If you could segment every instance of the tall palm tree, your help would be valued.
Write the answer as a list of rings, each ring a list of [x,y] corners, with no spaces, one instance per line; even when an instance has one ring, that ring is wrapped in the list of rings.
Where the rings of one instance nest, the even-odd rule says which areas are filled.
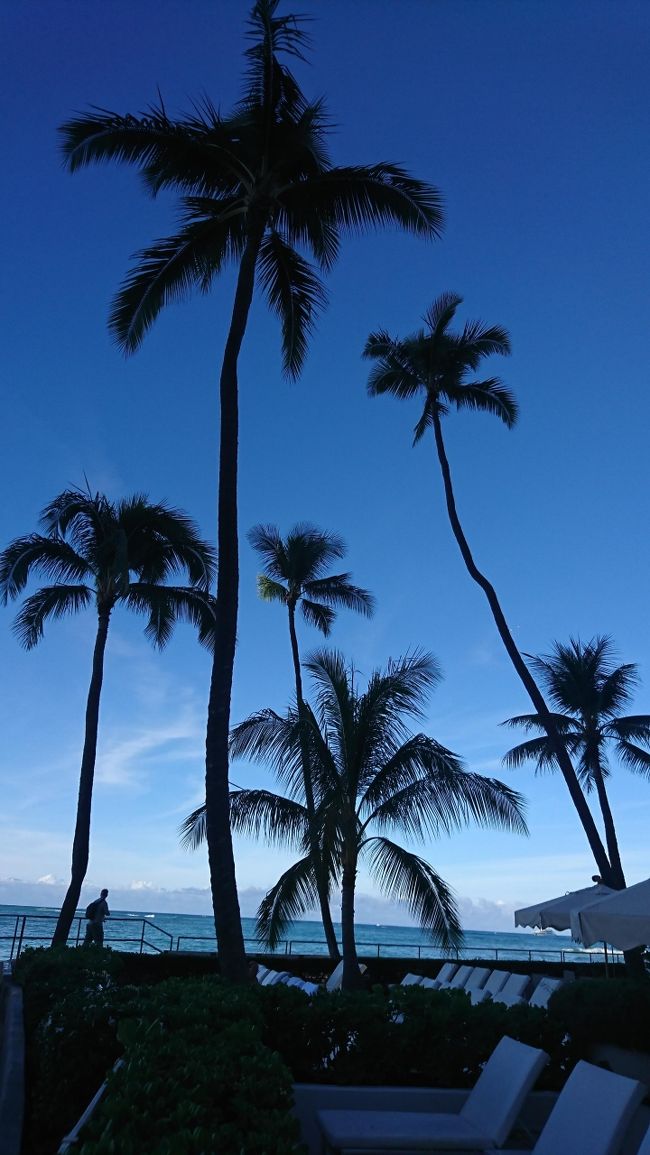
[[[485,358],[493,354],[506,355],[511,351],[508,332],[500,326],[485,327],[479,320],[466,322],[461,332],[450,332],[450,326],[463,299],[453,293],[444,293],[436,300],[424,315],[424,328],[401,340],[393,338],[383,329],[369,335],[363,356],[375,362],[369,377],[368,391],[372,396],[388,393],[405,400],[424,394],[424,409],[415,427],[414,444],[420,440],[428,428],[432,428],[443,481],[447,510],[452,529],[468,572],[485,594],[501,639],[512,664],[527,692],[545,730],[603,880],[611,886],[623,886],[609,859],[564,743],[542,694],[514,640],[494,587],[476,564],[458,515],[442,430],[442,417],[448,414],[450,408],[482,411],[499,417],[509,429],[517,419],[517,406],[512,394],[496,376],[476,381],[474,375]]]
[[[179,231],[147,247],[116,298],[109,325],[125,353],[135,351],[164,305],[197,289],[205,293],[228,262],[236,262],[237,280],[229,329],[221,363],[218,522],[217,638],[210,688],[206,742],[207,838],[214,912],[222,973],[243,982],[247,976],[229,821],[228,742],[239,588],[237,510],[238,423],[238,360],[258,276],[271,308],[281,320],[284,373],[298,377],[316,314],[326,298],[317,270],[299,251],[306,248],[319,270],[328,271],[337,256],[341,234],[392,223],[426,238],[437,237],[442,225],[441,197],[433,187],[411,178],[401,166],[383,163],[333,167],[326,148],[328,125],[323,101],[308,102],[282,56],[302,60],[306,39],[294,16],[277,16],[278,0],[257,0],[250,15],[246,81],[243,98],[231,114],[223,116],[207,98],[183,119],[171,119],[161,99],[145,112],[134,116],[94,110],[70,120],[62,127],[64,156],[70,171],[109,159],[137,166],[151,195],[168,188],[182,195]]]
[[[186,619],[197,628],[200,641],[211,649],[214,643],[214,605],[208,589],[215,570],[214,550],[201,539],[197,527],[186,514],[163,503],[153,504],[142,494],[113,503],[104,495],[67,489],[44,508],[39,522],[44,531],[17,538],[0,554],[0,599],[4,604],[18,597],[34,574],[41,574],[52,581],[25,599],[14,626],[18,641],[29,650],[41,640],[47,622],[95,605],[97,627],[87,704],[70,880],[54,934],[53,945],[66,943],[88,866],[91,810],[104,660],[111,614],[118,604],[149,616],[144,635],[160,650],[167,644],[177,620]],[[190,586],[168,585],[169,577],[179,572],[187,574]]]
[[[258,577],[258,591],[263,600],[279,602],[287,607],[298,715],[302,715],[305,709],[300,658],[295,620],[298,604],[306,622],[316,627],[325,636],[329,635],[336,615],[334,607],[343,607],[371,616],[374,610],[374,599],[368,591],[352,584],[349,573],[326,574],[330,564],[346,555],[345,542],[337,535],[325,532],[307,523],[298,523],[283,540],[276,526],[257,525],[249,531],[248,540],[263,559],[265,572]],[[315,809],[307,743],[303,733],[302,752],[304,797],[309,821],[311,855],[317,866],[317,888],[324,930],[330,956],[337,960],[340,956],[329,905],[329,883],[321,864],[315,818]]]
[[[639,680],[636,664],[616,665],[612,639],[606,636],[597,636],[586,643],[571,638],[568,645],[556,642],[548,655],[528,656],[529,663],[541,680],[556,712],[553,716],[555,724],[576,761],[577,774],[585,793],[596,792],[602,817],[609,860],[625,882],[614,822],[605,782],[611,771],[607,749],[611,746],[624,766],[650,779],[650,715],[622,716],[620,712],[630,701]],[[517,767],[528,761],[534,762],[538,772],[557,770],[555,754],[538,714],[526,714],[507,719],[505,725],[542,735],[531,738],[508,751],[504,758],[505,765]]]
[[[341,882],[341,914],[345,988],[352,988],[360,982],[354,930],[355,889],[358,866],[363,857],[381,890],[390,898],[405,901],[410,913],[446,948],[458,946],[463,936],[452,891],[428,862],[385,836],[393,829],[401,829],[416,843],[451,832],[472,822],[526,833],[522,797],[502,783],[465,770],[459,757],[425,734],[408,732],[406,717],[421,718],[427,691],[441,678],[432,657],[418,654],[395,661],[370,675],[365,693],[355,687],[355,671],[346,667],[341,654],[319,651],[304,663],[316,685],[316,710],[307,707],[301,719],[293,708],[284,717],[268,709],[254,715],[232,730],[232,754],[272,764],[288,793],[286,797],[261,790],[233,791],[232,810],[235,829],[299,848],[304,856],[285,872],[264,898],[258,913],[258,934],[270,946],[276,945],[290,921],[314,905],[317,895],[314,866],[309,847],[309,819],[302,792],[300,729],[307,728],[314,788],[324,850],[333,882]],[[185,822],[185,841],[195,844],[202,837],[201,822],[196,811]]]

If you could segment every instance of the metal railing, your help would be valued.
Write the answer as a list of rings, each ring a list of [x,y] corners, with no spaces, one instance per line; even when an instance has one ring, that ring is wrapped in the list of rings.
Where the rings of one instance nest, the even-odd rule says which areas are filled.
[[[604,950],[582,951],[574,947],[561,948],[471,947],[460,948],[448,953],[426,943],[358,942],[357,951],[359,957],[437,959],[514,961],[576,963],[586,964],[607,962],[608,955]],[[216,937],[210,936],[175,935],[145,918],[119,917],[110,918],[104,925],[104,941],[115,948],[140,953],[162,953],[171,951],[193,953],[216,952]],[[56,914],[0,914],[0,958],[8,958],[2,944],[10,943],[8,961],[16,960],[25,946],[49,945],[56,925]],[[266,950],[255,938],[244,938],[244,945],[248,954],[265,953],[288,956],[308,954],[312,957],[328,957],[327,947],[323,939],[289,939],[280,941],[274,951]],[[85,917],[76,914],[67,943],[77,946],[83,941]],[[619,952],[610,951],[609,956],[614,962],[619,956]],[[152,934],[158,935],[158,941],[152,941]]]
[[[396,943],[369,943],[357,942],[357,953],[359,957],[394,958],[416,957],[420,959],[441,960],[451,958],[458,960],[484,959],[498,961],[540,961],[575,962],[585,964],[606,962],[605,950],[582,951],[575,947],[554,949],[544,948],[537,950],[530,948],[464,947],[446,953],[432,945]],[[281,955],[304,954],[328,957],[327,944],[321,939],[281,940],[273,951],[263,947],[258,940],[244,938],[247,953],[259,953]],[[191,953],[216,950],[216,937],[178,935],[174,949],[178,951],[185,950],[181,943],[204,943]],[[617,957],[620,952],[609,951],[609,957]],[[303,948],[317,948],[308,950]]]
[[[174,935],[144,918],[138,919],[119,917],[111,917],[104,925],[104,944],[140,953],[162,953],[173,949]],[[4,956],[3,943],[10,942],[9,961],[17,960],[25,946],[46,946],[50,944],[57,919],[55,915],[17,914],[0,914],[0,956]],[[83,941],[85,916],[75,915],[67,944],[77,946]],[[147,933],[153,931],[163,939],[153,942]],[[129,934],[131,928],[138,931],[135,935]],[[119,933],[123,923],[126,933]]]

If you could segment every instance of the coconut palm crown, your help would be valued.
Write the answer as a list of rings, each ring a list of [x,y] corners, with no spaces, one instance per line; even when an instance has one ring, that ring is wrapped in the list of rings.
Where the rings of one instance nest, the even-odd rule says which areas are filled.
[[[481,321],[468,321],[459,333],[449,329],[463,298],[453,293],[443,293],[424,314],[424,328],[401,340],[391,337],[384,329],[372,333],[366,343],[363,355],[374,363],[369,376],[368,391],[370,395],[391,394],[403,401],[424,395],[424,407],[415,427],[414,442],[418,442],[428,428],[432,428],[442,477],[449,521],[469,575],[484,592],[504,647],[544,727],[603,880],[613,887],[622,885],[615,867],[610,861],[582,790],[568,752],[541,691],[516,644],[494,586],[477,565],[459,518],[442,428],[442,419],[451,408],[481,411],[495,415],[510,429],[517,420],[517,406],[513,395],[497,376],[476,380],[476,374],[485,357],[510,354],[510,337],[502,326],[485,326]]]
[[[650,779],[650,715],[622,715],[621,711],[628,705],[639,680],[636,664],[616,665],[612,639],[607,636],[596,636],[587,643],[571,638],[568,644],[555,643],[550,654],[537,656],[527,655],[529,663],[539,677],[555,710],[554,722],[574,760],[579,779],[586,794],[595,789],[599,801],[610,859],[618,863],[622,873],[618,844],[605,782],[611,772],[609,749],[613,750],[623,766]],[[538,715],[526,714],[509,718],[503,725],[539,734],[512,748],[504,757],[504,765],[517,767],[529,761],[535,764],[537,772],[557,771],[557,758]]]
[[[425,238],[436,238],[442,227],[442,203],[437,189],[410,176],[399,163],[333,166],[327,148],[329,124],[323,100],[308,101],[287,63],[303,61],[307,40],[295,16],[278,16],[278,0],[257,0],[250,14],[244,95],[231,113],[223,114],[205,97],[183,117],[171,117],[161,99],[137,116],[96,109],[71,119],[61,128],[65,161],[71,172],[105,160],[131,164],[140,172],[145,190],[152,195],[168,189],[180,195],[180,216],[177,231],[145,248],[116,298],[109,323],[116,340],[127,353],[135,350],[164,306],[195,291],[206,293],[228,263],[237,266],[236,288],[220,372],[218,543],[219,562],[216,601],[216,642],[209,698],[206,743],[207,842],[213,903],[221,969],[229,979],[245,982],[248,976],[237,893],[229,815],[228,742],[237,621],[239,581],[237,511],[238,429],[238,360],[257,280],[281,326],[284,371],[292,378],[300,373],[316,314],[326,301],[321,276],[334,265],[342,235],[389,224]]]
[[[522,797],[502,783],[465,770],[460,758],[429,736],[410,732],[406,719],[421,717],[427,693],[441,676],[432,656],[414,653],[372,673],[363,693],[357,687],[358,676],[338,652],[319,651],[304,663],[315,685],[315,709],[307,706],[301,719],[293,708],[283,717],[271,710],[261,711],[234,728],[231,739],[232,755],[270,764],[288,793],[286,797],[261,790],[240,790],[233,793],[232,815],[237,830],[277,843],[288,844],[302,852],[302,857],[281,876],[262,902],[258,915],[258,935],[267,945],[276,945],[290,922],[317,903],[314,867],[309,847],[309,819],[302,795],[301,728],[307,728],[314,791],[325,859],[332,874],[332,882],[341,885],[344,986],[353,988],[360,980],[354,934],[354,903],[358,864],[363,860],[386,897],[404,902],[409,911],[445,949],[458,946],[463,936],[452,891],[429,863],[387,836],[400,828],[411,841],[422,844],[472,823],[526,833]],[[194,844],[202,835],[197,811],[185,823],[185,840]]]
[[[215,571],[214,551],[201,538],[195,525],[186,514],[163,503],[153,504],[142,494],[113,503],[105,495],[67,489],[52,500],[41,515],[42,532],[16,538],[0,555],[0,600],[4,604],[19,597],[33,575],[42,574],[51,582],[26,598],[13,626],[19,642],[29,650],[42,639],[47,622],[94,606],[97,624],[91,680],[88,693],[70,881],[52,942],[66,943],[88,866],[91,810],[105,650],[112,611],[119,605],[148,617],[144,635],[160,650],[169,642],[176,621],[187,620],[197,629],[199,640],[211,650],[214,643],[214,604],[208,590]],[[189,586],[167,584],[178,572],[187,575]]]
[[[295,525],[284,539],[274,525],[257,525],[249,531],[248,540],[263,560],[265,572],[258,576],[258,593],[263,600],[279,602],[287,607],[298,713],[305,708],[295,614],[299,605],[304,619],[328,637],[336,615],[335,608],[344,607],[369,616],[374,612],[374,599],[369,592],[352,584],[349,573],[332,574],[326,573],[331,564],[345,555],[346,547],[342,538],[305,522]],[[304,796],[310,825],[311,851],[317,870],[317,882],[320,910],[330,957],[337,960],[340,956],[329,905],[329,885],[327,872],[319,861],[321,856],[315,820],[315,808],[310,769],[308,744],[303,733],[302,747]]]

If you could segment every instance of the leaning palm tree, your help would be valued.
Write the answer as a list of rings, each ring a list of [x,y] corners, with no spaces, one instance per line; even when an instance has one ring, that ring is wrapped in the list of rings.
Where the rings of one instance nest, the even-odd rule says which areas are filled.
[[[17,538],[0,555],[0,599],[4,604],[18,597],[34,574],[42,574],[52,582],[25,599],[14,626],[19,643],[30,650],[42,639],[46,622],[94,606],[98,621],[88,695],[70,880],[54,934],[53,945],[66,943],[88,866],[92,798],[104,660],[111,615],[117,604],[149,616],[144,635],[160,650],[167,644],[177,620],[186,619],[197,628],[200,641],[211,649],[214,643],[214,603],[208,591],[215,569],[214,551],[201,538],[193,521],[184,513],[165,504],[153,504],[142,494],[113,503],[102,494],[70,490],[62,492],[43,510],[40,521],[44,531]],[[166,585],[169,577],[179,572],[187,575],[189,586]]]
[[[424,328],[401,340],[391,337],[384,329],[370,334],[363,355],[374,362],[367,387],[370,395],[389,394],[407,400],[423,394],[425,406],[413,432],[415,445],[431,427],[442,474],[447,510],[452,529],[468,572],[485,594],[501,639],[514,668],[525,688],[545,730],[603,880],[614,887],[623,885],[609,859],[564,743],[542,694],[515,642],[493,585],[477,566],[458,515],[442,430],[442,419],[452,408],[486,412],[500,418],[509,429],[517,419],[517,406],[511,391],[496,377],[475,381],[474,375],[485,358],[493,354],[506,355],[511,351],[508,332],[500,326],[485,327],[480,321],[467,321],[462,332],[452,333],[449,328],[463,299],[453,293],[445,293],[438,298],[424,315]]]
[[[288,844],[302,851],[302,857],[282,875],[265,897],[258,912],[258,936],[271,947],[276,945],[290,921],[305,913],[318,899],[309,840],[309,818],[302,791],[301,729],[306,729],[322,842],[333,882],[341,883],[341,916],[345,987],[352,988],[361,982],[353,928],[357,869],[363,858],[381,890],[390,898],[404,901],[409,911],[444,949],[458,946],[463,936],[452,891],[427,861],[387,837],[387,832],[401,828],[416,843],[451,832],[472,822],[526,833],[522,797],[501,782],[465,770],[459,757],[427,735],[409,733],[406,717],[421,718],[426,694],[441,676],[431,656],[418,654],[389,663],[386,669],[372,672],[365,693],[356,689],[356,671],[347,668],[341,654],[321,651],[304,663],[316,686],[315,712],[306,705],[302,719],[294,708],[285,717],[266,709],[234,728],[231,739],[232,754],[272,764],[287,792],[287,797],[258,789],[233,791],[232,811],[235,827],[242,832],[265,836],[269,842]],[[203,833],[197,811],[185,821],[185,841],[195,845]]]
[[[636,664],[616,665],[611,637],[597,636],[585,644],[572,638],[567,645],[555,642],[549,655],[528,656],[529,664],[542,681],[548,697],[556,711],[553,715],[554,722],[575,762],[578,776],[586,795],[595,789],[601,813],[610,863],[619,873],[624,885],[624,877],[614,822],[605,782],[610,773],[608,749],[612,748],[622,764],[633,771],[650,778],[650,715],[621,715],[639,681]],[[535,762],[537,772],[557,770],[555,752],[538,715],[528,714],[509,718],[504,724],[538,735],[511,749],[504,757],[505,765],[517,767],[529,761]]]
[[[434,188],[410,177],[401,166],[383,163],[333,167],[325,145],[329,126],[322,100],[309,103],[281,55],[302,61],[307,38],[293,16],[277,16],[278,0],[257,0],[251,11],[244,97],[230,115],[222,115],[206,97],[187,117],[172,120],[161,99],[141,115],[125,115],[96,110],[69,120],[62,128],[64,157],[71,172],[104,160],[136,165],[150,194],[169,189],[182,195],[179,231],[148,246],[117,296],[109,325],[124,352],[134,351],[164,306],[196,289],[205,293],[230,261],[237,265],[237,279],[230,324],[221,364],[218,523],[217,637],[209,697],[206,754],[207,841],[216,929],[222,972],[242,982],[247,976],[229,821],[228,740],[237,621],[239,581],[237,515],[238,425],[238,363],[257,276],[281,324],[284,372],[293,378],[299,376],[317,311],[326,299],[318,270],[327,271],[335,261],[342,233],[393,224],[423,237],[436,237],[442,226],[441,198]],[[301,248],[311,253],[317,269],[301,254]]]
[[[300,658],[295,620],[298,604],[306,622],[316,627],[326,637],[330,633],[338,607],[348,608],[369,616],[374,612],[374,599],[368,591],[352,584],[349,573],[327,574],[330,564],[346,555],[345,542],[337,535],[325,532],[307,523],[300,523],[293,528],[284,540],[274,525],[259,525],[252,528],[248,535],[249,542],[263,559],[265,572],[258,576],[258,592],[263,600],[279,602],[287,607],[291,649],[295,680],[297,709],[300,717],[305,709]],[[329,905],[329,883],[319,859],[320,855],[315,820],[315,809],[307,743],[303,736],[302,753],[304,798],[309,820],[311,855],[318,868],[316,873],[319,903],[324,930],[330,956],[337,960],[340,956]]]

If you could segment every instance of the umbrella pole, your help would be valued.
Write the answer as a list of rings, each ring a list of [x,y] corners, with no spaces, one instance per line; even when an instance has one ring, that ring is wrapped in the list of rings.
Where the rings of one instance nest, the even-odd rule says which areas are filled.
[[[608,953],[607,944],[608,943],[604,942],[604,946],[605,968],[605,977],[608,978],[610,977],[609,973],[608,958]]]

